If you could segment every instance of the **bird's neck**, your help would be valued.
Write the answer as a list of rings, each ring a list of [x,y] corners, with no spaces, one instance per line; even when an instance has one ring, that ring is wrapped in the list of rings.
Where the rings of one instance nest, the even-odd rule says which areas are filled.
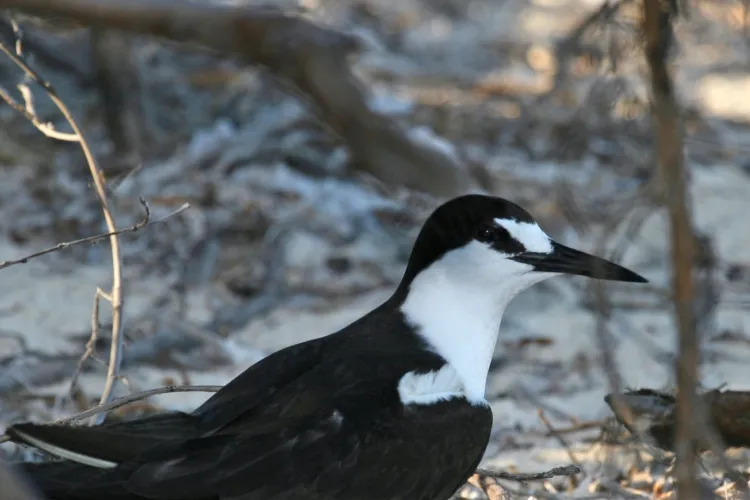
[[[401,310],[408,323],[412,325],[434,351],[446,360],[457,372],[465,387],[467,399],[473,402],[484,401],[486,382],[504,310],[518,290],[493,290],[468,280],[455,280],[438,268],[425,271],[414,279],[401,306]]]

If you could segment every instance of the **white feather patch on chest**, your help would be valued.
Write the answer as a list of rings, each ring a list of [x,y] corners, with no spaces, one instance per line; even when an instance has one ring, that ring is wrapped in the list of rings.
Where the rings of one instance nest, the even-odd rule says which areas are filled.
[[[508,259],[507,255],[475,240],[447,253],[427,268],[420,272],[410,285],[408,294],[401,307],[405,320],[426,343],[429,349],[444,359],[451,369],[440,370],[429,379],[426,374],[407,379],[409,388],[404,393],[408,400],[428,402],[447,398],[459,393],[472,404],[485,405],[485,388],[504,310],[512,298],[530,286],[555,274],[549,273],[534,273],[531,266]]]
[[[451,365],[447,364],[438,370],[425,373],[408,372],[399,380],[398,390],[401,401],[404,405],[413,404],[425,405],[447,400],[458,397],[466,397],[465,388],[457,371]]]

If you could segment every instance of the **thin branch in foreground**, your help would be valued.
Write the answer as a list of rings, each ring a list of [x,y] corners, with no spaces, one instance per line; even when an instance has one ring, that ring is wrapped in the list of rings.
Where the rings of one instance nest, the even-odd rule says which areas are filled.
[[[218,392],[224,386],[206,385],[187,385],[179,386],[171,385],[129,395],[104,404],[101,404],[84,411],[65,418],[54,421],[53,424],[59,424],[73,422],[81,420],[110,411],[135,402],[157,395],[182,392]],[[9,442],[10,438],[7,434],[0,436],[0,443]]]
[[[14,260],[8,260],[0,262],[0,270],[14,265],[27,263],[31,260],[44,255],[82,244],[95,243],[103,239],[118,235],[127,232],[136,232],[146,226],[150,220],[150,209],[144,198],[138,198],[144,208],[145,212],[144,219],[130,227],[112,232],[103,233],[75,240],[60,243],[56,245]]]
[[[122,283],[122,262],[116,224],[106,195],[104,177],[88,140],[67,106],[59,96],[53,86],[30,67],[21,55],[15,53],[0,40],[0,50],[20,68],[29,77],[43,88],[69,124],[78,138],[78,142],[84,154],[94,183],[96,193],[100,203],[109,235],[112,259],[113,272],[111,293],[112,321],[111,337],[112,341],[105,385],[101,396],[100,403],[106,403],[111,398],[111,394],[120,369],[123,339],[121,333],[123,325],[124,294]]]
[[[22,96],[27,114],[34,118],[33,122],[38,122],[38,115],[35,108],[33,94],[29,85],[34,80],[27,74],[25,74],[22,82],[17,85],[17,87]],[[73,133],[59,133],[50,122],[42,126],[36,125],[41,132],[48,137],[54,138],[58,140],[70,142],[79,142],[79,137]],[[11,24],[15,40],[15,49],[18,57],[24,58],[24,33],[20,25],[15,19],[11,19]]]
[[[218,392],[224,386],[208,385],[187,385],[179,386],[171,385],[163,387],[144,391],[120,398],[105,404],[101,404],[69,417],[55,421],[54,423],[62,423],[73,422],[110,411],[135,402],[157,395],[182,392]]]
[[[556,467],[545,472],[531,473],[520,473],[516,474],[502,471],[491,471],[484,469],[477,469],[475,472],[481,476],[489,477],[498,480],[508,480],[523,483],[531,481],[545,480],[557,477],[570,477],[583,472],[581,467],[577,465],[572,464],[566,466]]]
[[[109,232],[95,235],[75,240],[60,243],[52,247],[12,260],[0,261],[0,270],[14,265],[27,263],[31,260],[47,254],[83,244],[92,244],[115,235],[115,236],[126,233],[136,232],[148,226],[163,222],[172,217],[177,215],[191,207],[189,203],[185,203],[179,208],[159,219],[155,220],[150,220],[150,209],[147,203],[143,198],[138,198],[144,208],[145,214],[143,219],[132,226],[118,230],[113,233]]]
[[[97,288],[95,294],[91,323],[91,334],[84,351],[78,362],[69,387],[69,395],[73,395],[76,388],[85,363],[88,359],[95,356],[95,346],[99,336],[100,323],[99,321],[100,299],[104,299],[112,303],[112,297],[101,289]],[[110,232],[72,241],[61,243],[55,246],[14,261],[5,261],[0,263],[0,269],[15,264],[27,262],[31,259],[55,251],[64,249],[79,244],[92,243],[111,236]],[[152,221],[150,209],[147,202],[140,196],[139,200],[145,211],[144,219],[132,226],[118,231],[117,235],[127,232],[136,232],[150,225],[163,222],[189,208],[189,204],[185,203],[176,210],[159,219]]]
[[[91,334],[89,339],[86,344],[85,349],[77,364],[76,369],[71,379],[69,387],[68,395],[72,397],[78,386],[78,381],[86,361],[90,358],[96,358],[95,347],[99,337],[100,321],[99,322],[100,299],[104,298],[108,300],[112,299],[102,289],[97,287],[95,294],[92,311],[91,324]]]

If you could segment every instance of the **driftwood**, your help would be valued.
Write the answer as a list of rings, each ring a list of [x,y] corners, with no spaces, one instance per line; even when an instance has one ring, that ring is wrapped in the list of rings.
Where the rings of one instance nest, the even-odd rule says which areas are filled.
[[[354,168],[368,173],[393,186],[405,186],[440,196],[455,196],[477,187],[468,172],[456,159],[436,148],[409,138],[407,130],[391,119],[370,109],[362,85],[349,69],[347,57],[361,48],[362,44],[359,38],[314,23],[302,17],[267,8],[202,5],[172,0],[161,1],[149,0],[113,1],[103,0],[0,0],[0,8],[13,8],[31,15],[68,19],[102,29],[114,29],[193,44],[239,58],[251,64],[262,66],[311,100],[322,119],[348,146]]]
[[[677,399],[674,395],[647,389],[641,389],[634,391],[629,391],[616,396],[629,407],[629,416],[621,411],[616,411],[613,403],[615,394],[605,395],[605,401],[611,408],[617,420],[632,433],[650,436],[659,448],[669,451],[675,451],[676,416]],[[724,447],[750,447],[750,391],[729,391],[713,390],[700,395],[701,403],[707,410],[709,423],[719,436]],[[705,451],[710,448],[710,444],[698,435],[698,451]]]

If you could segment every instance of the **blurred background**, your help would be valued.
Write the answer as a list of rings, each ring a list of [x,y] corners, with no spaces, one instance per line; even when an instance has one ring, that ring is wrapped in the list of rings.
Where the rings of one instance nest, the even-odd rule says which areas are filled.
[[[122,362],[115,397],[172,384],[221,385],[264,356],[287,345],[331,333],[380,304],[398,283],[416,233],[429,212],[448,197],[479,189],[520,203],[560,242],[617,260],[648,278],[651,284],[637,288],[567,277],[542,283],[516,298],[505,317],[486,393],[495,413],[495,427],[484,467],[531,472],[573,462],[584,466],[581,478],[549,480],[545,490],[579,495],[673,495],[660,451],[633,441],[615,422],[603,396],[632,387],[672,392],[677,337],[670,302],[669,223],[657,195],[655,141],[638,0],[538,0],[284,0],[262,2],[263,11],[296,13],[304,20],[345,34],[346,49],[278,30],[251,41],[282,47],[260,66],[239,57],[130,33],[18,15],[26,61],[51,83],[85,131],[105,175],[110,204],[119,229],[135,225],[145,217],[140,197],[151,207],[151,224],[120,236],[125,296]],[[750,6],[737,0],[685,0],[675,21],[675,41],[668,55],[683,116],[691,208],[696,230],[696,310],[701,349],[701,383],[704,388],[748,389],[750,334]],[[54,420],[96,405],[104,385],[111,327],[109,307],[101,306],[99,336],[78,377],[77,367],[91,335],[94,291],[112,286],[112,262],[107,240],[94,245],[79,245],[0,270],[0,427],[21,419]],[[80,145],[47,138],[11,107],[0,102],[0,261],[15,259],[53,245],[107,231]],[[52,101],[7,58],[0,55],[0,85],[21,101],[18,84],[28,83],[38,118],[60,130],[70,130]],[[191,410],[210,394],[193,392],[163,395],[116,410],[112,418],[165,409]],[[1,13],[0,40],[12,48],[17,38],[8,13]],[[750,456],[740,448],[726,454],[746,472]],[[467,486],[466,499],[490,494]],[[6,444],[2,451],[17,458],[20,451]],[[259,7],[260,2],[214,2]],[[187,202],[191,207],[161,221]]]

